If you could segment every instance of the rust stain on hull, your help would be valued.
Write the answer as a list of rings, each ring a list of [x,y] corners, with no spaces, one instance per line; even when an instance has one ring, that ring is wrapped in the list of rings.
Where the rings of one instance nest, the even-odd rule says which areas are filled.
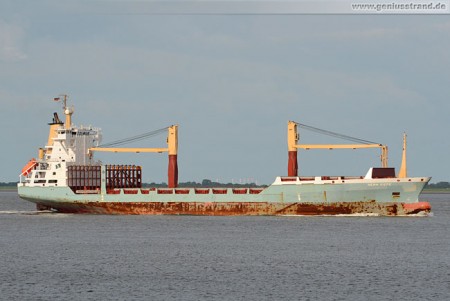
[[[188,215],[221,216],[260,215],[326,215],[353,214],[376,214],[386,216],[416,214],[420,212],[430,212],[431,208],[428,202],[423,202],[411,204],[391,203],[381,203],[373,201],[363,202],[325,203],[280,203],[258,202],[211,202],[207,203],[203,202],[81,202],[59,203],[38,203],[38,206],[44,206],[53,208],[62,213],[114,214],[143,215]]]

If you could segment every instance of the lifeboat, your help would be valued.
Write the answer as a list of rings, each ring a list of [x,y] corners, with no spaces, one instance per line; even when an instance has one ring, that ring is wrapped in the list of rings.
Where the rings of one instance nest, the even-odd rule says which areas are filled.
[[[22,169],[22,175],[27,176],[31,171],[37,164],[37,162],[35,158],[32,158]]]

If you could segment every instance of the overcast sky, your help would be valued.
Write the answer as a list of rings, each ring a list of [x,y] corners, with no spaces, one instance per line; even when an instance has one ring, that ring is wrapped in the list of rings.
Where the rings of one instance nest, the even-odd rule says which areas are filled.
[[[157,15],[140,12],[139,2],[127,2],[125,14],[112,8],[112,1],[2,1],[0,11],[0,90],[2,139],[0,181],[17,181],[21,169],[46,141],[53,111],[61,112],[61,105],[52,101],[53,97],[66,92],[75,108],[74,123],[103,128],[103,141],[107,142],[158,129],[175,123],[179,124],[179,181],[210,179],[225,182],[254,181],[270,184],[276,176],[287,175],[287,121],[290,120],[389,145],[389,164],[398,169],[400,164],[403,131],[408,133],[408,171],[410,176],[433,176],[432,182],[450,181],[450,15],[232,15]],[[364,175],[369,167],[379,165],[379,150],[298,151],[300,175]],[[143,165],[143,181],[167,181],[167,154],[107,154],[97,153],[97,157],[107,163],[126,163]],[[301,143],[347,143],[300,130]],[[141,142],[141,147],[165,147],[165,135]]]

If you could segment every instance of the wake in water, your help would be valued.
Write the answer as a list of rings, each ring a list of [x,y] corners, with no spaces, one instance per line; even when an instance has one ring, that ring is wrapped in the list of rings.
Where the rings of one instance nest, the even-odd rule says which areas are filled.
[[[416,214],[413,214],[407,216],[416,217],[432,217],[434,216],[433,212],[420,212]]]
[[[27,210],[26,211],[14,210],[3,210],[5,211],[0,211],[0,215],[34,215],[49,214],[53,214],[57,213],[55,211],[47,210],[35,210],[31,211]]]

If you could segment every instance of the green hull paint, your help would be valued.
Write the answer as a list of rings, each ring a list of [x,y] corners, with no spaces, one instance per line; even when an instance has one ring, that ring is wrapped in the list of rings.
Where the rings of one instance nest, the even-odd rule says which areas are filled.
[[[228,188],[225,194],[214,194],[211,188],[208,194],[196,194],[194,188],[189,189],[183,188],[179,190],[188,190],[189,194],[175,194],[176,189],[162,189],[163,193],[171,190],[172,194],[159,194],[158,190],[150,191],[146,194],[142,193],[143,189],[120,189],[118,194],[110,194],[92,191],[91,193],[74,193],[69,187],[36,187],[18,186],[19,197],[45,207],[64,212],[115,214],[184,214],[207,215],[273,215],[336,214],[355,213],[387,215],[407,215],[407,211],[403,210],[405,204],[411,204],[418,203],[418,197],[428,179],[413,178],[405,181],[386,179],[352,180],[342,183],[330,183],[284,184],[280,185],[275,183],[257,194],[234,194],[233,189]],[[125,193],[131,191],[137,194]]]

